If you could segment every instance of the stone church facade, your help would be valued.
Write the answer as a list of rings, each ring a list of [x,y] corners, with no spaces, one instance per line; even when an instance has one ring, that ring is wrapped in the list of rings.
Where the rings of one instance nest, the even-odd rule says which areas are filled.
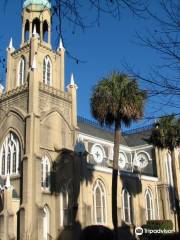
[[[113,133],[85,119],[77,117],[77,106],[76,97],[77,87],[72,76],[66,92],[64,84],[64,64],[65,50],[61,41],[57,50],[53,50],[51,44],[51,6],[48,0],[25,0],[22,11],[22,38],[20,48],[14,49],[11,39],[7,52],[6,91],[0,86],[0,240],[15,239],[49,240],[47,239],[76,240],[84,227],[91,225],[102,225],[112,228],[111,211],[111,188],[113,141]],[[177,231],[177,219],[174,201],[174,195],[170,190],[174,184],[172,174],[172,155],[166,150],[161,151],[146,143],[151,131],[146,129],[139,132],[123,135],[121,139],[119,167],[120,171],[118,181],[118,215],[119,225],[126,225],[133,232],[134,227],[140,226],[150,220],[170,219],[174,222],[174,227]],[[176,177],[180,183],[180,157],[179,148],[174,151],[173,159],[176,167]],[[180,196],[180,184],[176,190]]]

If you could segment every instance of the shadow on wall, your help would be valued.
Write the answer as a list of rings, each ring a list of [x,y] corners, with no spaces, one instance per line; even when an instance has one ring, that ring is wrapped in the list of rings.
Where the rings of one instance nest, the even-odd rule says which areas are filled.
[[[61,209],[62,213],[61,220],[61,227],[58,239],[63,240],[75,240],[79,238],[81,231],[81,224],[78,219],[79,219],[78,212],[79,207],[79,203],[80,185],[83,183],[87,184],[93,180],[93,170],[87,169],[87,151],[79,152],[66,149],[60,149],[58,156],[54,162],[52,166],[51,173],[51,193],[55,195],[60,196]],[[85,221],[84,217],[82,221]]]
[[[61,224],[61,228],[59,232],[58,240],[109,240],[113,239],[114,234],[112,230],[104,226],[94,225],[89,226],[84,228],[85,224],[87,226],[88,214],[83,213],[87,211],[86,206],[80,206],[83,208],[82,221],[83,222],[79,222],[79,216],[78,216],[80,188],[81,184],[83,183],[87,184],[93,180],[93,170],[87,167],[87,152],[82,153],[78,153],[67,149],[60,150],[57,158],[54,162],[51,171],[51,190],[52,194],[59,195],[62,197],[63,207],[61,206],[63,213],[63,218]],[[122,222],[122,226],[118,228],[119,236],[119,240],[131,240],[135,239],[129,226]],[[134,186],[129,186],[129,181],[121,176],[121,181],[123,182],[123,186],[125,186],[129,189],[131,194],[133,195],[137,194],[142,191],[141,183],[137,179],[136,183],[134,180]],[[69,200],[66,202],[67,198]]]
[[[69,240],[71,239],[76,240],[74,239],[81,240],[112,240],[114,239],[114,235],[113,230],[110,229],[104,226],[98,225],[94,225],[85,227],[82,231],[81,226],[82,225],[78,222],[76,222],[74,226],[73,225],[74,231],[69,231],[69,229],[68,228],[63,230],[59,236],[58,240]],[[132,234],[129,226],[124,224],[124,225],[118,228],[118,233],[119,237],[118,240],[134,240],[136,239]]]
[[[127,189],[128,191],[131,196],[135,196],[141,193],[142,193],[142,183],[139,177],[138,176],[134,178],[133,177],[133,181],[132,181],[132,177],[128,177],[127,175],[120,174],[120,179],[122,182],[123,189]]]

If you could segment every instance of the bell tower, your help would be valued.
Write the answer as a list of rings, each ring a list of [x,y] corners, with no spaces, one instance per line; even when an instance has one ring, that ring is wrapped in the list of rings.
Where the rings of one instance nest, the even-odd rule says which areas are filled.
[[[26,0],[23,5],[22,18],[22,35],[21,46],[25,45],[28,41],[29,42],[33,34],[33,30],[35,34],[36,33],[41,43],[45,44],[49,47],[51,47],[51,5],[48,0],[30,0]]]
[[[58,48],[55,52],[52,48],[51,43],[51,3],[47,0],[26,0],[23,5],[22,14],[22,36],[19,50],[14,48],[12,38],[7,49],[7,65],[6,86],[6,90],[9,91],[13,89],[26,83],[29,79],[33,64],[33,59],[37,64],[37,68],[36,81],[44,83],[59,90],[64,91],[64,63],[65,51],[61,39]]]
[[[27,232],[30,240],[39,240],[56,239],[59,229],[60,224],[59,197],[52,195],[50,189],[51,184],[50,179],[51,168],[59,153],[63,149],[73,150],[75,146],[77,125],[76,94],[77,87],[72,76],[66,92],[64,86],[64,65],[65,51],[61,38],[58,49],[54,50],[51,44],[51,3],[47,0],[25,0],[22,11],[22,36],[20,47],[16,49],[13,45],[13,41],[11,38],[7,51],[6,92],[0,92],[0,167],[0,175],[5,179],[8,174],[13,188],[17,193],[19,203],[13,209],[13,220],[16,228],[12,229],[16,239],[26,239]],[[10,139],[14,144],[14,148],[17,146],[15,153],[9,154],[9,150],[4,151],[5,146],[10,143]],[[0,226],[0,238],[3,233],[2,240],[8,239],[5,232]],[[3,223],[8,221],[8,215],[3,217]]]

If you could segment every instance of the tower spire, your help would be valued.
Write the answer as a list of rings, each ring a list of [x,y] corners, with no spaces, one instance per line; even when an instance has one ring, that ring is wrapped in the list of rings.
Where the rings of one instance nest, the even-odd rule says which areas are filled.
[[[65,50],[65,47],[64,49],[62,38],[60,37],[58,49],[57,48],[58,51],[63,50]]]
[[[7,50],[14,51],[15,50],[13,46],[13,42],[12,37],[11,37],[8,48],[7,49]]]
[[[9,172],[6,177],[5,187],[8,188],[12,187],[11,186]]]
[[[75,84],[74,81],[74,76],[72,72],[71,77],[70,85],[74,85]]]
[[[33,32],[33,36],[36,37],[37,36],[36,25],[35,23],[34,25]]]
[[[1,84],[0,85],[0,97],[2,95],[4,90],[4,86]]]

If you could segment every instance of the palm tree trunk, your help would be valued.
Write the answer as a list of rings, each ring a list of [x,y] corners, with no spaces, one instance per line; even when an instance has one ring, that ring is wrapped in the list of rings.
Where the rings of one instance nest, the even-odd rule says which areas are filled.
[[[118,166],[119,154],[120,136],[120,124],[119,122],[115,122],[114,142],[114,149],[113,162],[113,166],[112,183],[112,220],[114,228],[114,240],[117,240],[118,238],[118,225],[117,208],[117,191],[118,173]]]
[[[177,179],[177,174],[176,170],[177,172],[175,161],[175,149],[172,149],[171,151],[172,167],[173,185],[174,183],[173,190],[173,196],[174,194],[173,198],[174,196],[175,205],[177,217],[178,231],[180,231],[180,213],[179,200],[180,202],[178,191],[178,186],[177,188],[178,184]]]

